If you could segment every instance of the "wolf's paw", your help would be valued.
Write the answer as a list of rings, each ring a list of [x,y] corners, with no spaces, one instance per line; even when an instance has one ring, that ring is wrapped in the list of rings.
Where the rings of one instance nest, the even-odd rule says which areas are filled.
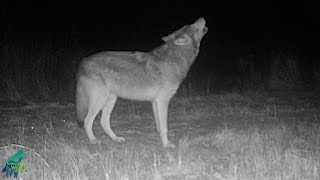
[[[94,139],[89,141],[91,142],[89,143],[94,144],[101,144],[102,142],[100,140]]]
[[[115,137],[113,140],[119,143],[120,142],[125,141],[125,138],[121,137]]]
[[[175,148],[175,145],[171,142],[170,141],[166,144],[163,144],[163,147],[166,148]]]

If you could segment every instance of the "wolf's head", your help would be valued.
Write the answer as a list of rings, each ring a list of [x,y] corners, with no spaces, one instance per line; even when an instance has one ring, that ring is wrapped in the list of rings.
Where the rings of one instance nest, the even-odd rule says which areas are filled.
[[[162,38],[164,42],[173,41],[174,44],[179,45],[185,45],[191,43],[195,46],[196,49],[198,49],[200,45],[201,40],[206,33],[207,33],[208,29],[205,25],[206,23],[204,18],[199,18],[196,22],[190,25],[187,25],[174,32],[169,35]]]

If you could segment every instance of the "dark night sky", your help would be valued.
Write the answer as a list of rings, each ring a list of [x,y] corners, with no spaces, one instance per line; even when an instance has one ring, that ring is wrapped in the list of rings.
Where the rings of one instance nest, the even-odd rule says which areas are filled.
[[[302,53],[311,56],[315,55],[317,50],[319,28],[317,26],[319,22],[315,5],[309,4],[301,4],[290,2],[283,3],[267,1],[237,2],[222,2],[183,1],[179,2],[149,1],[142,2],[132,1],[95,1],[32,1],[34,2],[13,0],[1,3],[1,10],[2,32],[9,32],[10,36],[6,33],[3,38],[8,39],[12,38],[24,41],[28,39],[43,41],[47,40],[56,41],[57,46],[64,41],[73,38],[79,39],[79,43],[86,48],[96,48],[96,50],[134,50],[147,51],[161,44],[161,37],[166,35],[186,24],[192,23],[199,17],[205,17],[209,31],[203,40],[201,53],[207,57],[206,62],[216,57],[215,62],[220,61],[219,56],[228,59],[248,54],[249,48],[256,49],[268,47],[275,48],[293,48],[298,54]]]

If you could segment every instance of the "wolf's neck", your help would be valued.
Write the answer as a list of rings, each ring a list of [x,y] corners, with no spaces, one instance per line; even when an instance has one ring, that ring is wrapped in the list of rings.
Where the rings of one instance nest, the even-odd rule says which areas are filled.
[[[188,45],[182,46],[178,46],[171,44],[165,44],[155,49],[150,53],[156,56],[156,57],[164,61],[171,62],[178,61],[178,63],[183,63],[180,61],[184,61],[184,64],[190,66],[191,66],[198,54],[199,50],[197,47],[191,45],[187,46]]]
[[[195,60],[198,54],[199,50],[191,45],[189,46],[176,46],[172,44],[164,44],[164,45],[152,51],[152,54],[157,57],[160,61],[162,61],[168,65],[173,71],[175,75],[175,76],[180,77],[177,79],[182,80],[187,74],[189,69]]]

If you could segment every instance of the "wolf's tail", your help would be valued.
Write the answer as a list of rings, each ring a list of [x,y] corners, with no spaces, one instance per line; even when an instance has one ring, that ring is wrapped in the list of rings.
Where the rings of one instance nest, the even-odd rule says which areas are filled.
[[[81,84],[80,79],[77,85],[76,92],[76,107],[78,123],[80,127],[83,127],[85,117],[86,117],[88,109],[88,97],[83,88]]]

